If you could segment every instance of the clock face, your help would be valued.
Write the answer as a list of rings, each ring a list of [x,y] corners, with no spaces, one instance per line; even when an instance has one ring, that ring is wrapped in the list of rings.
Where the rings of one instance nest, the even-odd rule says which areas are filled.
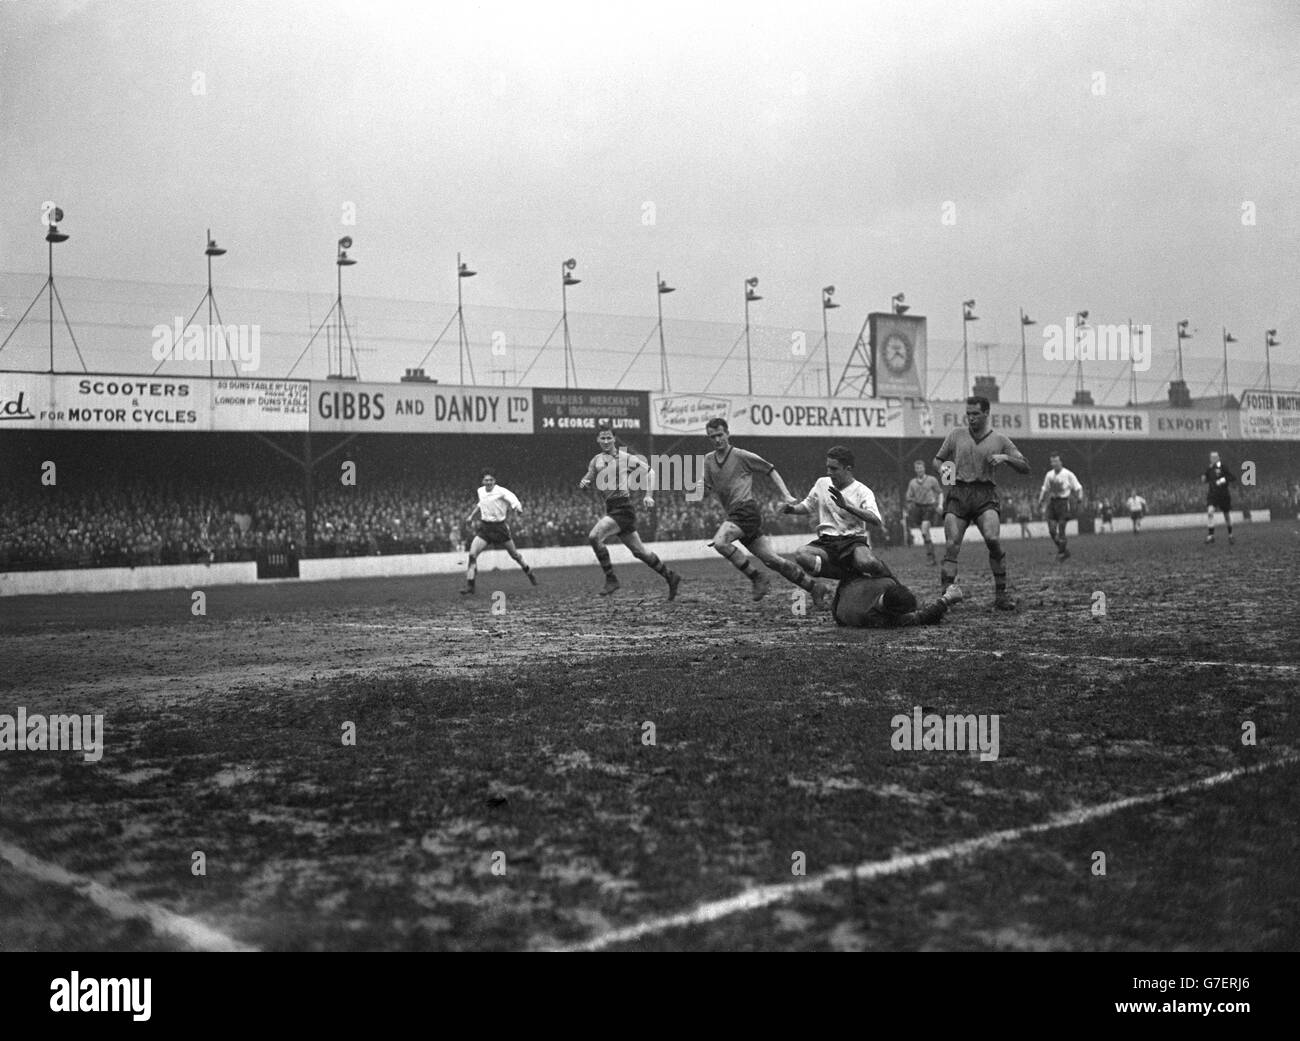
[[[888,335],[883,343],[881,351],[885,367],[892,375],[901,376],[911,368],[912,360],[912,347],[910,342],[903,336],[895,332]]]

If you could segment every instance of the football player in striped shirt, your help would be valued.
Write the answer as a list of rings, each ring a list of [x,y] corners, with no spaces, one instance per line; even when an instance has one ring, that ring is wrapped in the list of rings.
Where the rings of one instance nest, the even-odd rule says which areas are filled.
[[[1029,463],[1007,436],[990,428],[990,401],[981,395],[966,398],[967,428],[949,431],[934,460],[934,468],[943,474],[947,463],[949,477],[945,477],[944,484],[949,486],[945,503],[945,537],[947,546],[941,567],[941,583],[944,590],[956,580],[958,555],[968,526],[975,522],[985,541],[995,585],[995,609],[1015,611],[1018,606],[1006,588],[1005,554],[1000,544],[1000,511],[994,474],[997,467],[1004,464],[1024,475],[1030,471]]]
[[[1047,499],[1046,516],[1049,535],[1058,548],[1058,562],[1070,558],[1066,534],[1068,521],[1076,512],[1083,493],[1083,487],[1073,472],[1062,465],[1062,459],[1059,453],[1053,453],[1050,457],[1051,468],[1045,476],[1038,502],[1041,509]]]
[[[811,594],[817,607],[824,602],[825,590],[794,562],[785,560],[775,549],[763,532],[761,511],[753,493],[752,474],[768,474],[786,505],[797,501],[789,491],[774,465],[756,454],[730,445],[728,424],[724,418],[713,418],[706,425],[706,432],[716,450],[705,457],[703,484],[705,494],[716,494],[727,516],[709,545],[752,582],[754,600],[761,600],[769,591],[770,581],[734,543],[738,541],[765,565]]]
[[[666,566],[656,554],[646,549],[636,529],[636,511],[631,499],[632,490],[644,490],[643,506],[653,509],[654,473],[644,459],[618,444],[612,427],[600,426],[596,440],[602,449],[591,461],[578,487],[585,489],[594,485],[605,497],[605,512],[589,533],[588,540],[605,575],[605,585],[600,595],[608,596],[620,588],[605,543],[611,536],[617,536],[633,555],[665,579],[668,585],[668,600],[674,600],[682,577]]]
[[[538,583],[534,574],[517,549],[508,526],[512,513],[522,514],[522,507],[517,497],[503,486],[497,484],[492,470],[483,470],[482,485],[477,491],[479,501],[467,518],[471,523],[476,513],[481,520],[471,544],[466,575],[466,588],[460,591],[462,595],[474,595],[478,556],[489,547],[504,548],[510,556],[521,568],[535,587]]]

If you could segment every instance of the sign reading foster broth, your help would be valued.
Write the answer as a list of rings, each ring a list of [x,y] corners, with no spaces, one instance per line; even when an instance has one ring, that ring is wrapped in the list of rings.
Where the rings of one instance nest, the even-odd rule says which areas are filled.
[[[1300,440],[1300,394],[1271,391],[1248,390],[1242,394],[1240,420],[1242,437],[1248,439]]]

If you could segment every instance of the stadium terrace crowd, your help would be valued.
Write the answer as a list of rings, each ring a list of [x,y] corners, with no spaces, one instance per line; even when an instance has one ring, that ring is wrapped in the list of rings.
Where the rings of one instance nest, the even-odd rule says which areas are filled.
[[[180,478],[164,484],[138,478],[125,481],[105,476],[96,486],[72,493],[47,487],[11,494],[0,506],[0,571],[243,561],[255,559],[259,552],[285,549],[305,555],[306,514],[301,490],[269,479],[258,485]],[[330,486],[319,491],[315,503],[316,556],[353,556],[462,550],[473,533],[466,519],[475,502],[475,486],[392,478],[356,487]],[[602,510],[596,494],[554,481],[502,480],[521,500],[525,513],[511,526],[519,548],[580,545]],[[682,492],[658,492],[655,510],[639,509],[639,526],[645,540],[709,540],[723,516],[715,500],[688,501]],[[1085,491],[1090,512],[1107,499],[1117,518],[1126,516],[1124,503],[1132,486],[1148,501],[1148,513],[1195,512],[1204,508],[1204,494],[1192,480],[1107,481]],[[1300,508],[1300,479],[1263,481],[1244,495],[1233,489],[1242,507]],[[902,544],[900,489],[896,483],[864,474],[882,509],[890,543]],[[809,532],[808,518],[780,514],[774,490],[767,486],[764,527],[772,534]],[[1035,490],[1006,489],[1003,520],[1038,517]],[[796,495],[809,483],[789,473],[787,479]]]

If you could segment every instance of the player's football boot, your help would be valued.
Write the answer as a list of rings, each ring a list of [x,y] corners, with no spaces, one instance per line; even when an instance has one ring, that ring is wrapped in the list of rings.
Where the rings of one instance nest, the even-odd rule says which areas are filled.
[[[994,604],[995,610],[1014,611],[1018,611],[1018,605],[1015,599],[1008,593],[1004,591],[996,594]]]
[[[527,572],[527,576],[530,582],[534,586],[538,586],[538,581],[534,572],[531,570]]]
[[[1069,550],[1063,547],[1058,554],[1058,561],[1064,561],[1070,558],[1071,554]]]
[[[831,596],[831,588],[822,583],[818,582],[814,582],[812,592],[813,605],[816,609],[820,609],[826,606],[828,598]]]
[[[939,599],[951,606],[961,602],[964,598],[964,594],[958,585],[952,583],[943,593]]]
[[[1235,545],[1235,539],[1233,534],[1229,533],[1228,538],[1229,545]]]
[[[682,578],[678,573],[670,571],[667,578],[668,590],[668,601],[675,600]]]
[[[1206,544],[1212,544],[1216,541],[1213,534],[1208,534],[1205,540]]]
[[[753,600],[758,601],[764,598],[770,590],[770,581],[766,575],[758,574],[752,581],[753,590],[752,595]]]
[[[604,596],[608,596],[616,592],[620,587],[620,582],[615,576],[610,575],[606,577],[605,584],[599,595]]]
[[[475,594],[475,590],[473,586],[468,586],[460,590],[459,592],[461,596],[467,596]]]

